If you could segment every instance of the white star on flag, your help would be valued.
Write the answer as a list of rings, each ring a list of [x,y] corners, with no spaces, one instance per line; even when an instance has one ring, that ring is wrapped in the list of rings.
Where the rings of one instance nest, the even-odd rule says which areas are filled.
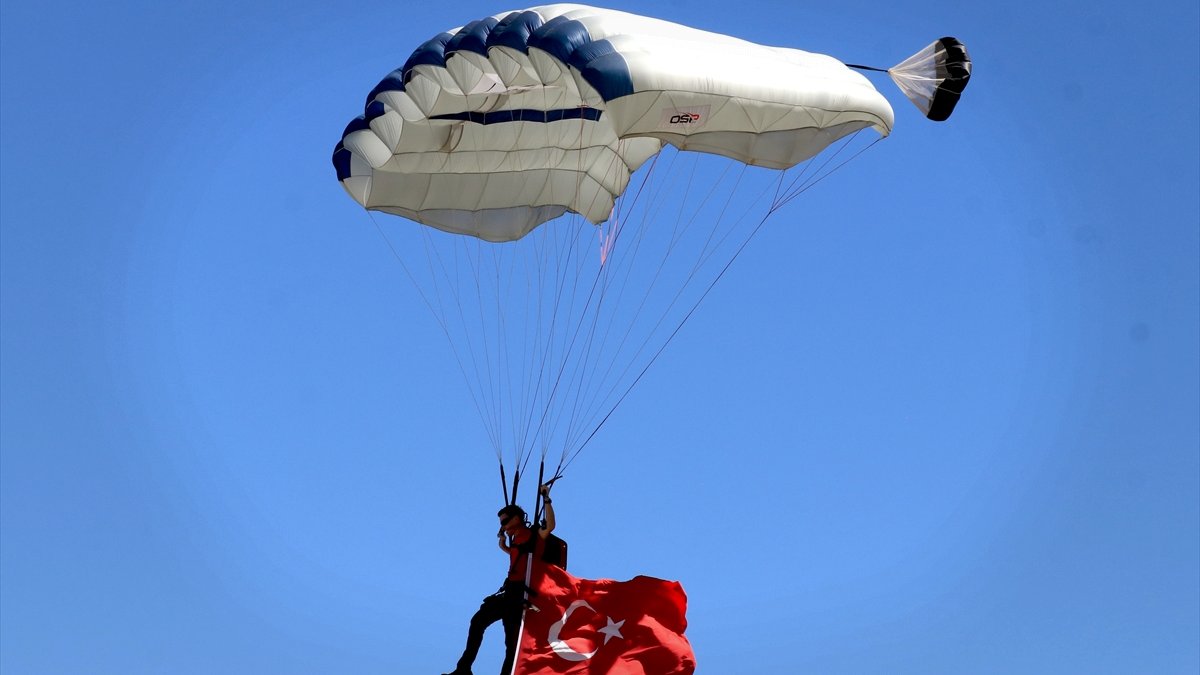
[[[614,622],[611,617],[606,617],[607,621],[607,625],[603,628],[599,629],[598,632],[605,634],[605,639],[603,644],[607,644],[612,637],[624,638],[620,631],[621,628],[625,622],[625,620]]]

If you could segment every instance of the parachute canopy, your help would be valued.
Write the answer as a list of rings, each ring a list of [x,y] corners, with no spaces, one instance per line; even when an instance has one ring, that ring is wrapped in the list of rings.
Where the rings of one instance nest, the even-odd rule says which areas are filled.
[[[595,224],[606,221],[634,171],[666,145],[724,156],[749,165],[785,169],[811,158],[838,139],[870,127],[887,136],[894,122],[890,104],[867,80],[832,57],[791,49],[770,47],[633,14],[577,5],[559,4],[493,15],[438,35],[417,47],[402,67],[387,75],[368,96],[365,112],[348,125],[332,156],[338,177],[347,192],[364,207],[401,216],[444,230],[495,242],[518,240],[541,223],[570,211]]]

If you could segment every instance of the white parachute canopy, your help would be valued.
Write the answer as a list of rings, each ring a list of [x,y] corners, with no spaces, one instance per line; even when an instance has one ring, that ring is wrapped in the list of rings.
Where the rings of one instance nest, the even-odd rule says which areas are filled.
[[[829,56],[754,44],[739,39],[622,12],[565,4],[510,12],[476,21],[428,40],[370,94],[364,115],[349,124],[333,155],[342,186],[364,207],[405,217],[437,228],[494,242],[517,240],[541,223],[570,211],[597,225],[607,220],[617,197],[627,188],[631,174],[667,142],[681,149],[722,155],[749,165],[785,169],[810,158],[840,138],[869,127],[886,136],[894,123],[891,106],[865,78]]]

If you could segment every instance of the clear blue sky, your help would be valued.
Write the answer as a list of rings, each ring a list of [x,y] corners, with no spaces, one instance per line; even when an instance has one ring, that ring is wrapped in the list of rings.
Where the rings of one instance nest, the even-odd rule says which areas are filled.
[[[690,635],[702,673],[1195,673],[1200,667],[1200,135],[1197,3],[1176,0],[1145,10],[1125,2],[977,4],[909,0],[830,3],[720,3],[706,1],[611,5],[762,42],[830,53],[852,62],[890,65],[944,34],[964,39],[976,62],[975,77],[952,121],[928,123],[883,80],[897,113],[896,132],[773,220],[559,485],[555,501],[577,575],[622,578],[641,573],[680,580],[690,595]],[[10,673],[430,673],[448,670],[461,647],[467,618],[504,571],[495,543],[496,464],[444,341],[366,217],[337,184],[328,154],[367,91],[421,41],[444,29],[513,7],[481,3],[313,2],[102,3],[5,1],[0,8],[0,277],[1,281],[0,670]],[[499,639],[493,636],[476,672],[499,668]]]

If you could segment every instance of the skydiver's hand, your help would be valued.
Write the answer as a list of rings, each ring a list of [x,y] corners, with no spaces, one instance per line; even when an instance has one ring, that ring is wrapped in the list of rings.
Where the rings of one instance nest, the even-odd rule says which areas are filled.
[[[550,488],[551,486],[547,484],[542,484],[539,489],[540,494],[544,497],[549,497]]]

